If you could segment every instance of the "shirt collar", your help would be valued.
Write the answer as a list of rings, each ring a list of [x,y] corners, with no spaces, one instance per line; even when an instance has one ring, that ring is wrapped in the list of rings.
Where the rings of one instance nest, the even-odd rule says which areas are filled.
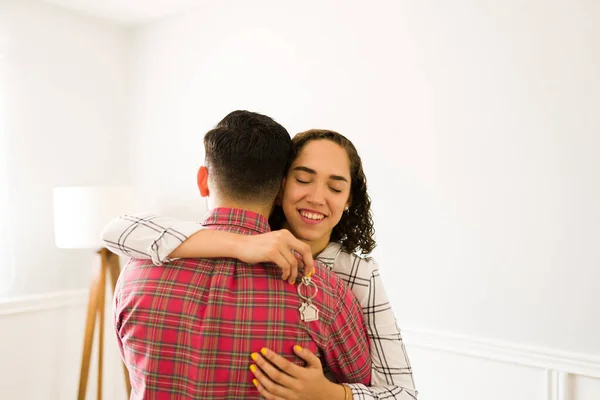
[[[324,264],[327,268],[331,270],[336,259],[338,255],[342,250],[341,245],[336,242],[330,242],[325,249],[321,251],[316,258],[316,259]]]
[[[271,230],[267,219],[263,216],[254,212],[242,209],[218,207],[210,210],[201,225],[232,225],[242,227],[260,233],[265,233]]]

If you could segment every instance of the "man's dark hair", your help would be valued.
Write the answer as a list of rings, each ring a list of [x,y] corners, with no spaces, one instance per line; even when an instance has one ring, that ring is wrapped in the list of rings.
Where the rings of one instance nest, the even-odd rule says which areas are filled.
[[[237,109],[229,114],[204,136],[205,155],[206,165],[212,180],[218,187],[221,193],[230,199],[256,203],[269,202],[273,201],[279,192],[292,146],[290,135],[284,127],[269,117],[261,114]]]

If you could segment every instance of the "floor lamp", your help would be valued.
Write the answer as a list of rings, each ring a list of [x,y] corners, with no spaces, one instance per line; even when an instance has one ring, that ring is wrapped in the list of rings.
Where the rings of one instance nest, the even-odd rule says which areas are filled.
[[[140,202],[135,190],[131,187],[125,186],[115,186],[113,187],[62,187],[54,188],[54,205],[55,243],[58,248],[69,249],[92,249],[98,252],[100,260],[100,265],[93,275],[90,287],[79,381],[78,394],[78,400],[84,400],[86,395],[88,377],[96,326],[98,320],[98,376],[97,399],[102,400],[102,388],[104,331],[107,278],[111,288],[110,297],[114,292],[115,285],[120,272],[119,257],[104,247],[101,241],[101,231],[112,218],[139,208]],[[131,391],[130,383],[127,369],[122,365],[128,396]]]

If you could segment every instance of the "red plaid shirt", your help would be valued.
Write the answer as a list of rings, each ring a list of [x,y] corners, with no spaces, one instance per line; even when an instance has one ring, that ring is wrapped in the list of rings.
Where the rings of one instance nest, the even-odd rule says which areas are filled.
[[[181,259],[164,266],[156,266],[149,260],[132,259],[123,270],[118,281],[114,299],[115,324],[119,347],[129,372],[132,386],[131,399],[259,399],[260,395],[252,383],[250,354],[266,346],[299,366],[304,363],[293,354],[292,348],[296,343],[316,353],[339,382],[370,384],[371,363],[365,322],[356,298],[341,279],[321,265],[317,265],[313,280],[320,291],[312,302],[320,311],[318,322],[302,322],[298,309],[302,305],[295,286],[281,280],[279,269],[272,264],[247,264],[235,259],[216,259]],[[258,214],[238,209],[219,208],[211,211],[203,223],[207,228],[246,234],[257,234],[270,231],[267,220]]]

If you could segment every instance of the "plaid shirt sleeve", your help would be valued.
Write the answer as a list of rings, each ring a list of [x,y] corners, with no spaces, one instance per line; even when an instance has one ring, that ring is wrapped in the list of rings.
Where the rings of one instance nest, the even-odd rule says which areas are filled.
[[[352,263],[353,267],[347,277],[342,275],[343,279],[350,278],[347,282],[359,299],[367,325],[372,361],[372,381],[369,387],[362,384],[351,384],[347,385],[352,389],[354,400],[388,399],[405,400],[416,400],[417,396],[411,368],[399,329],[382,281],[377,264],[372,258],[362,259],[352,255],[347,255],[355,258]]]
[[[121,256],[142,259],[151,259],[154,264],[159,266],[177,259],[168,257],[174,250],[190,236],[203,228],[200,223],[181,220],[149,214],[126,214],[113,219],[104,229],[102,233],[102,239],[106,247],[114,253]]]
[[[328,367],[339,382],[347,382],[360,383],[366,385],[370,384],[371,376],[371,362],[366,328],[360,307],[354,295],[341,279],[336,288],[340,307],[331,326],[331,331],[327,348],[323,356]]]

